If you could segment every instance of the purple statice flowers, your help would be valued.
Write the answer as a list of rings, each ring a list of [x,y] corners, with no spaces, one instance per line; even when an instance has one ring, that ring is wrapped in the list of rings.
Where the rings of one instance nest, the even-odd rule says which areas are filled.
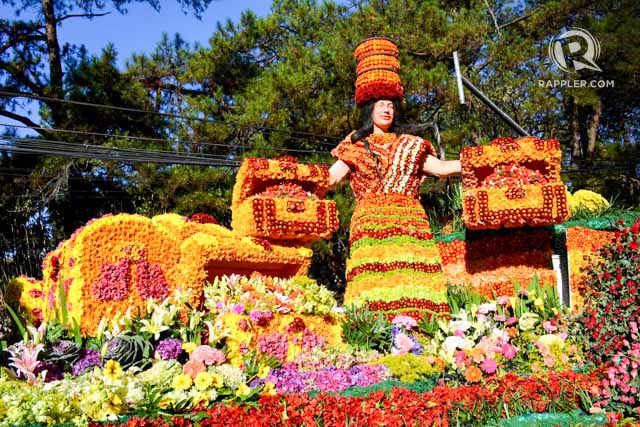
[[[314,371],[310,371],[300,372],[294,363],[288,363],[281,368],[272,370],[264,381],[274,383],[276,390],[281,393],[297,393],[314,391],[329,392],[334,392],[341,391],[353,386],[359,386],[366,387],[380,382],[390,377],[391,375],[388,369],[382,365],[357,365],[348,369],[344,369],[333,367],[329,367]]]
[[[100,353],[97,351],[89,349],[83,349],[80,353],[80,357],[73,363],[72,368],[72,375],[77,376],[81,375],[84,371],[95,366],[102,367],[102,363]]]
[[[180,355],[182,351],[182,341],[179,339],[171,339],[165,339],[160,341],[156,347],[156,351],[159,357],[164,360],[177,359]]]

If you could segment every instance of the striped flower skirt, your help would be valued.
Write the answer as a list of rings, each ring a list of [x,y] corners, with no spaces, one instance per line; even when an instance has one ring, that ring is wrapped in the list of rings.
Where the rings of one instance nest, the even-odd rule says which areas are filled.
[[[409,315],[417,319],[434,314],[444,314],[449,312],[446,296],[447,284],[441,268],[441,259],[438,248],[433,238],[427,216],[419,201],[413,197],[397,194],[383,194],[358,201],[351,220],[350,235],[350,256],[347,262],[347,286],[344,301],[345,305],[366,306],[372,311],[385,313],[391,318],[397,314]]]

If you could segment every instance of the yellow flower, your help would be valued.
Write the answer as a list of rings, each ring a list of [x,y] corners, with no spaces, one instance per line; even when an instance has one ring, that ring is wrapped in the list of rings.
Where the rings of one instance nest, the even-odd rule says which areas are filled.
[[[119,395],[113,393],[109,393],[108,395],[109,399],[109,403],[114,406],[118,406],[122,405],[122,401]]]
[[[220,375],[216,374],[212,374],[211,376],[212,380],[212,387],[217,388],[218,388],[222,387],[224,383],[223,379]]]
[[[543,309],[544,307],[544,302],[542,298],[536,298],[534,301],[534,305],[540,309]]]
[[[203,391],[207,389],[211,386],[213,381],[212,376],[211,374],[205,371],[206,372],[201,372],[196,375],[194,382],[196,389],[200,391]]]
[[[189,375],[185,374],[180,374],[174,378],[172,383],[172,387],[177,390],[185,390],[189,389],[192,385],[192,379]]]
[[[198,345],[192,342],[186,342],[182,344],[182,349],[188,353],[190,353],[198,347]]]
[[[112,380],[115,380],[123,376],[123,371],[118,361],[112,360],[108,360],[103,371],[104,376]]]
[[[236,392],[236,396],[241,397],[248,395],[251,391],[250,387],[243,383],[242,385],[241,383]]]
[[[277,394],[275,388],[275,384],[269,381],[265,383],[262,393],[269,396],[273,396]]]
[[[270,367],[268,366],[261,366],[258,371],[257,376],[257,377],[261,379],[265,379],[268,375],[270,371]]]
[[[176,403],[175,399],[174,399],[166,397],[162,398],[158,404],[158,406],[162,409],[166,409],[170,407],[175,405]]]
[[[206,406],[208,405],[209,401],[208,396],[204,393],[200,393],[192,398],[192,403],[193,407],[196,407],[201,405]]]

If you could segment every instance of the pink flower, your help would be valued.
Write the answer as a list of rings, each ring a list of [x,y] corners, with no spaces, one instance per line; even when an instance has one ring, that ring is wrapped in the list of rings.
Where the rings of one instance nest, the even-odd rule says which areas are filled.
[[[193,360],[189,360],[183,367],[183,373],[189,375],[194,380],[198,373],[206,371],[206,366],[201,362]]]
[[[460,368],[464,367],[467,359],[466,353],[463,351],[456,351],[455,356],[454,354],[455,362],[457,367]]]
[[[212,348],[208,345],[200,345],[191,353],[190,358],[192,361],[196,361],[204,364],[208,366],[214,364],[219,365],[225,362],[226,358],[223,352],[217,349]]]
[[[558,328],[550,321],[543,321],[543,326],[544,330],[550,333],[556,331]]]
[[[545,356],[544,358],[544,362],[545,366],[549,367],[553,367],[555,364],[555,359],[551,356]]]
[[[506,296],[499,296],[497,299],[498,304],[504,306],[508,304],[509,300],[510,299]]]
[[[17,372],[27,378],[30,383],[34,383],[36,379],[36,376],[34,372],[38,365],[38,355],[45,345],[41,344],[24,344],[22,341],[7,348],[6,351],[13,355],[8,359],[11,361],[10,366],[16,367]]]
[[[413,348],[414,344],[410,337],[403,333],[397,333],[394,340],[394,345],[397,350],[397,354],[404,354],[409,352]]]
[[[245,310],[245,308],[243,304],[237,303],[239,304],[235,304],[232,308],[232,312],[235,314],[243,314]]]
[[[495,317],[494,315],[494,320],[497,321],[502,322],[506,321],[506,316],[504,315],[496,315]]]
[[[465,335],[463,330],[457,329],[455,331],[454,329],[453,335],[459,337],[464,337]]]
[[[515,357],[517,350],[514,346],[508,343],[506,343],[502,346],[502,350],[501,352],[502,354],[506,359],[511,360]]]
[[[490,374],[494,373],[497,369],[497,364],[495,360],[491,358],[485,358],[481,365],[481,368],[485,373]]]
[[[511,317],[506,321],[506,325],[509,326],[516,324],[518,321],[517,317]]]
[[[413,318],[409,316],[401,315],[397,315],[399,316],[395,316],[392,322],[394,326],[403,327],[406,329],[410,329],[414,328],[418,326],[417,321]]]

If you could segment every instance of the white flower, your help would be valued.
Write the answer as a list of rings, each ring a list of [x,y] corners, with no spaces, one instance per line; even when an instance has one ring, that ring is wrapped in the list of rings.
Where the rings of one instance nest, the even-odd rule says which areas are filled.
[[[471,348],[469,341],[464,338],[456,336],[448,336],[442,344],[442,349],[449,353],[451,353],[457,349],[462,349]]]
[[[491,312],[495,312],[497,308],[496,307],[495,303],[482,303],[478,308],[478,313],[486,315],[487,314]]]
[[[169,329],[169,327],[165,325],[160,324],[153,322],[147,319],[144,319],[140,321],[144,326],[139,330],[142,332],[146,332],[152,334],[156,340],[158,340],[162,332]]]

